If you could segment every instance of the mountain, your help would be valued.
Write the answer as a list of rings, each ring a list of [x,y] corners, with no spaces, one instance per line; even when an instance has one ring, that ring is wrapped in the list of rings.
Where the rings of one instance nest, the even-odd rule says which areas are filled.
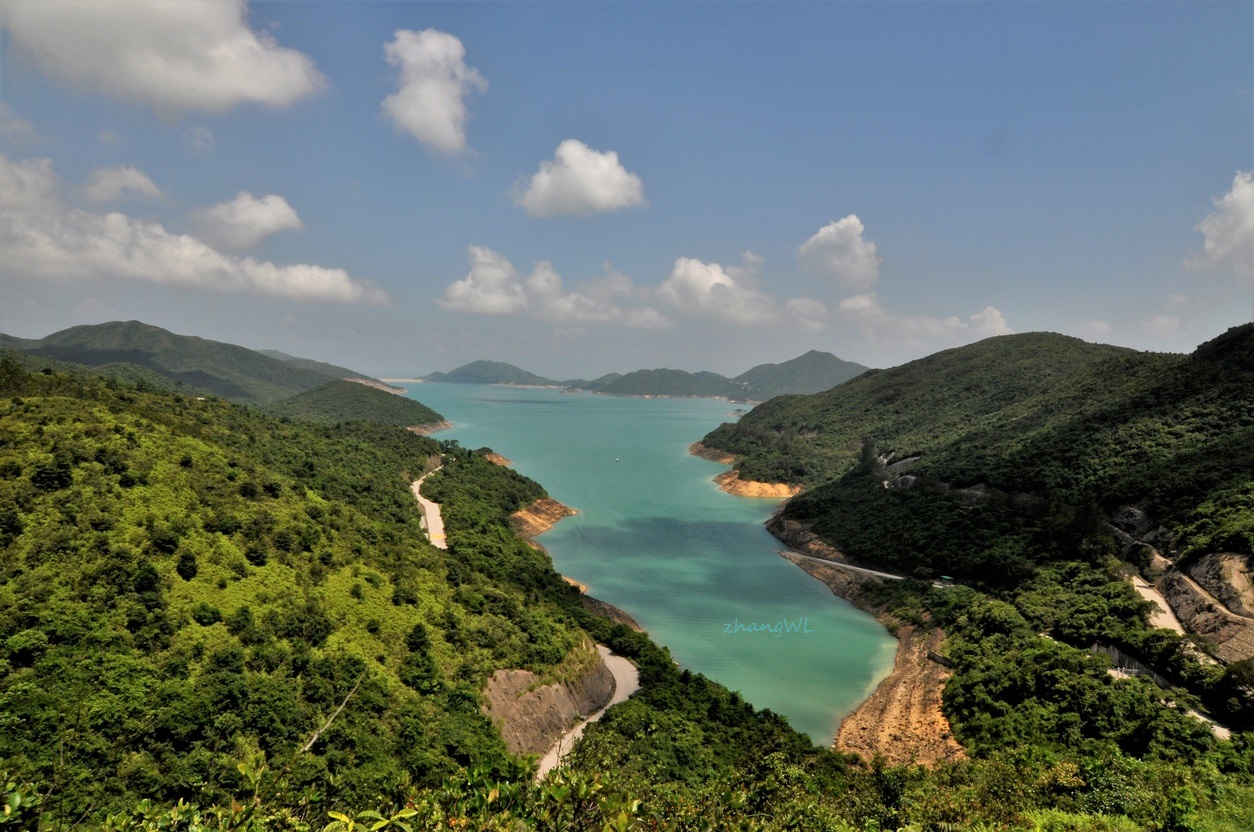
[[[378,380],[347,368],[306,358],[295,357],[277,350],[258,350],[263,355],[277,359],[293,366],[319,373],[331,379],[359,378],[382,384]]]
[[[406,427],[439,425],[445,421],[440,414],[414,400],[355,382],[337,379],[326,384],[270,404],[264,408],[268,413],[308,421],[334,423],[356,421],[370,421],[380,424]]]
[[[873,371],[820,395],[779,397],[705,436],[703,444],[736,454],[740,476],[752,480],[802,482],[811,488],[787,504],[781,518],[807,524],[845,554],[927,577],[942,572],[980,582],[1007,584],[1026,579],[1039,564],[1100,551],[1138,562],[1150,548],[1131,548],[1130,537],[1108,531],[1117,518],[1134,515],[1166,530],[1154,545],[1161,560],[1183,570],[1214,552],[1254,557],[1254,323],[1233,329],[1187,355],[1144,353],[1043,333],[1006,336],[934,355],[891,370]]]
[[[435,372],[427,376],[424,381],[433,382],[478,384],[498,384],[540,386],[561,386],[563,383],[535,375],[508,363],[483,360],[477,360],[446,373]]]
[[[814,350],[783,363],[758,365],[733,379],[708,371],[690,372],[665,368],[634,371],[626,374],[610,373],[593,380],[577,379],[557,381],[537,376],[510,364],[480,360],[445,373],[431,373],[425,381],[483,384],[505,384],[567,387],[614,395],[638,396],[725,397],[742,401],[762,401],[784,393],[810,393],[828,389],[866,371],[867,367],[842,360],[831,354]]]
[[[916,766],[910,733],[883,733],[905,764],[816,747],[781,718],[687,668],[643,634],[598,616],[555,571],[546,553],[514,535],[509,515],[545,496],[543,487],[473,451],[370,422],[320,424],[278,419],[255,409],[48,367],[31,373],[10,355],[0,356],[0,731],[5,821],[15,829],[352,829],[721,829],[896,829],[1247,830],[1254,811],[1250,733],[1222,740],[1190,710],[1205,706],[1238,731],[1254,728],[1254,662],[1211,660],[1209,647],[1152,627],[1123,570],[1176,557],[1168,532],[1129,513],[1115,534],[1074,498],[1139,483],[1171,529],[1179,528],[1179,504],[1199,506],[1190,542],[1247,556],[1254,497],[1248,457],[1254,452],[1254,334],[1246,327],[1207,343],[1190,356],[1151,357],[1123,350],[1092,358],[1087,375],[1074,366],[1089,347],[1045,338],[1034,343],[1078,410],[1053,414],[1019,442],[1014,421],[1000,423],[1002,443],[980,438],[967,460],[962,432],[933,436],[919,465],[948,460],[911,486],[888,446],[857,455],[857,465],[787,504],[782,523],[806,523],[859,558],[887,558],[912,577],[930,577],[933,550],[948,558],[973,555],[992,567],[1049,553],[1015,582],[982,593],[973,585],[995,570],[957,572],[965,584],[937,586],[923,579],[867,584],[855,598],[891,621],[905,649],[923,634],[932,653],[905,652],[932,669],[911,677],[931,699],[926,713],[966,748],[966,759]],[[564,767],[536,782],[532,758],[507,743],[501,710],[537,723],[535,705],[596,675],[598,643],[638,665],[641,691],[605,713]],[[964,354],[937,363],[981,408],[1012,409],[1003,370],[1028,371],[1011,340],[1009,356]],[[938,475],[962,462],[1018,479],[1044,465],[1046,497],[953,486]],[[438,464],[422,491],[441,506],[449,549],[429,546],[410,487],[414,477]],[[902,378],[870,408],[886,423],[915,394]],[[1113,673],[1108,653],[1133,655],[1169,685],[1160,689],[1147,673]],[[839,425],[818,410],[795,446]],[[943,400],[935,390],[919,398],[962,411],[962,395]],[[492,694],[500,681],[514,683],[509,696]],[[842,632],[811,635],[839,644]]]
[[[824,391],[858,376],[869,369],[863,365],[845,361],[830,353],[812,350],[796,358],[777,364],[760,364],[731,380],[744,387],[750,397],[762,401],[784,394],[806,394]]]
[[[4,338],[4,345],[35,355],[95,367],[121,363],[140,366],[195,389],[241,403],[262,404],[279,400],[326,383],[328,377],[325,372],[305,368],[243,347],[191,336],[178,335],[163,329],[136,321],[72,327],[37,340]]]
[[[869,436],[880,446],[895,448],[901,456],[933,453],[962,437],[967,455],[977,452],[971,441],[978,435],[982,442],[1014,442],[1028,429],[1064,417],[1082,404],[1101,371],[1120,379],[1124,361],[1136,366],[1170,364],[1175,358],[1139,354],[1123,348],[1090,344],[1075,338],[1047,333],[1030,333],[991,338],[968,346],[943,351],[892,369],[868,371],[830,390],[818,394],[781,396],[759,405],[735,424],[724,424],[705,437],[702,443],[737,455],[742,477],[752,480],[813,485],[848,469],[858,460],[862,441]]]

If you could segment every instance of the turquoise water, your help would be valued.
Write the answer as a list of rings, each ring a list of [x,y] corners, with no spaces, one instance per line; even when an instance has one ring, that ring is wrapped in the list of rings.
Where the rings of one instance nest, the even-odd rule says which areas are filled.
[[[738,690],[753,705],[772,709],[818,743],[829,744],[842,717],[855,707],[891,668],[896,642],[879,624],[777,554],[780,545],[762,528],[777,501],[728,496],[710,481],[726,467],[688,455],[687,446],[730,417],[734,404],[710,399],[636,399],[535,389],[447,384],[413,384],[409,393],[457,425],[436,435],[471,448],[487,446],[511,459],[516,470],[540,482],[555,499],[580,511],[540,537],[560,572],[587,585],[592,595],[626,610],[682,665]]]

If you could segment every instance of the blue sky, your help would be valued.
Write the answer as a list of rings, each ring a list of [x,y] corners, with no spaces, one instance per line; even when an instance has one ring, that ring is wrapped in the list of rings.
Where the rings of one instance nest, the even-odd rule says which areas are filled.
[[[136,318],[180,332],[313,357],[384,375],[426,373],[482,357],[512,362],[555,378],[664,366],[732,373],[816,348],[879,367],[992,335],[1046,329],[1141,348],[1181,352],[1254,315],[1254,3],[540,3],[472,4],[194,1],[99,3],[5,0],[0,14],[0,331],[32,338],[75,324]]]

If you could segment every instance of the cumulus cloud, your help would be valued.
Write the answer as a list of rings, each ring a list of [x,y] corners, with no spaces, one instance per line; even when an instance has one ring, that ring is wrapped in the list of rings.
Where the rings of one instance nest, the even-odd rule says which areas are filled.
[[[111,202],[129,196],[148,198],[161,198],[163,195],[160,189],[145,173],[132,166],[95,169],[83,189],[84,195],[90,200],[98,203]]]
[[[877,282],[882,259],[877,255],[875,243],[864,238],[865,227],[856,215],[851,214],[843,219],[829,223],[817,232],[798,248],[797,255],[803,269],[811,275],[833,279],[843,288],[852,292],[865,292]]]
[[[559,144],[552,160],[544,161],[525,186],[521,180],[514,186],[514,203],[535,217],[584,216],[645,204],[644,189],[640,177],[627,171],[620,162],[616,151],[599,152],[574,139],[568,139]]]
[[[195,110],[219,113],[244,102],[282,108],[317,91],[325,81],[308,55],[278,45],[269,34],[251,29],[244,0],[103,0],[76,4],[70,14],[64,4],[37,0],[9,0],[0,6],[0,23],[9,31],[9,43],[51,74],[77,85],[169,111]]]
[[[778,319],[778,310],[772,298],[758,290],[758,273],[763,259],[747,250],[743,256],[743,266],[725,268],[717,263],[704,263],[696,259],[682,257],[676,260],[670,275],[656,290],[656,298],[681,312],[742,325],[758,325],[771,323]]]
[[[268,236],[287,230],[303,231],[303,224],[296,212],[282,196],[270,194],[259,199],[246,191],[242,191],[232,200],[223,202],[194,213],[199,236],[218,246],[233,249],[247,249],[255,246]]]
[[[943,319],[923,314],[903,314],[894,312],[885,307],[874,291],[847,297],[838,304],[838,314],[847,324],[861,326],[867,340],[880,342],[891,341],[894,345],[930,350],[1013,333],[1003,314],[991,305],[965,319],[953,316]]]
[[[37,279],[83,279],[122,278],[191,289],[254,294],[295,300],[388,303],[386,293],[358,282],[343,270],[312,265],[282,265],[224,254],[193,236],[172,233],[156,222],[138,219],[119,212],[100,213],[65,206],[59,199],[60,184],[48,158],[14,161],[0,153],[0,274]]]
[[[1254,282],[1254,172],[1241,171],[1236,174],[1231,190],[1215,202],[1215,210],[1196,227],[1204,236],[1204,248],[1202,253],[1186,261],[1190,268],[1230,271],[1239,278]]]
[[[574,290],[566,290],[560,276],[548,261],[539,261],[529,276],[523,278],[511,262],[501,254],[485,247],[473,246],[469,248],[470,270],[466,277],[449,285],[436,304],[451,311],[490,315],[524,314],[535,319],[557,323],[614,323],[637,328],[655,329],[669,327],[673,323],[651,306],[624,306],[621,301],[643,299],[648,293],[636,288],[626,276],[608,269],[605,277],[588,281]]]
[[[463,43],[456,36],[433,29],[416,32],[402,29],[395,32],[393,40],[384,46],[385,61],[398,69],[397,90],[383,100],[383,111],[398,129],[405,131],[427,146],[444,153],[454,153],[467,149],[465,126],[468,114],[464,99],[472,91],[485,92],[489,84],[474,68],[466,65]]]

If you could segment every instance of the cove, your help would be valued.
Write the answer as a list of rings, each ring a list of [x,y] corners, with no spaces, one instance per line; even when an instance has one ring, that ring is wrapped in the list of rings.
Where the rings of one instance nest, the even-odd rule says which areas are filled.
[[[753,705],[775,711],[818,744],[830,745],[841,718],[859,704],[891,669],[897,643],[876,621],[776,554],[780,546],[763,527],[776,501],[725,495],[710,479],[727,467],[687,454],[688,445],[731,416],[734,405],[714,399],[640,399],[512,387],[426,383],[406,385],[410,395],[440,412],[456,426],[435,436],[470,448],[489,447],[511,459],[517,471],[540,482],[554,499],[579,510],[540,538],[560,572],[587,585],[590,594],[627,611],[683,666],[739,691]]]

